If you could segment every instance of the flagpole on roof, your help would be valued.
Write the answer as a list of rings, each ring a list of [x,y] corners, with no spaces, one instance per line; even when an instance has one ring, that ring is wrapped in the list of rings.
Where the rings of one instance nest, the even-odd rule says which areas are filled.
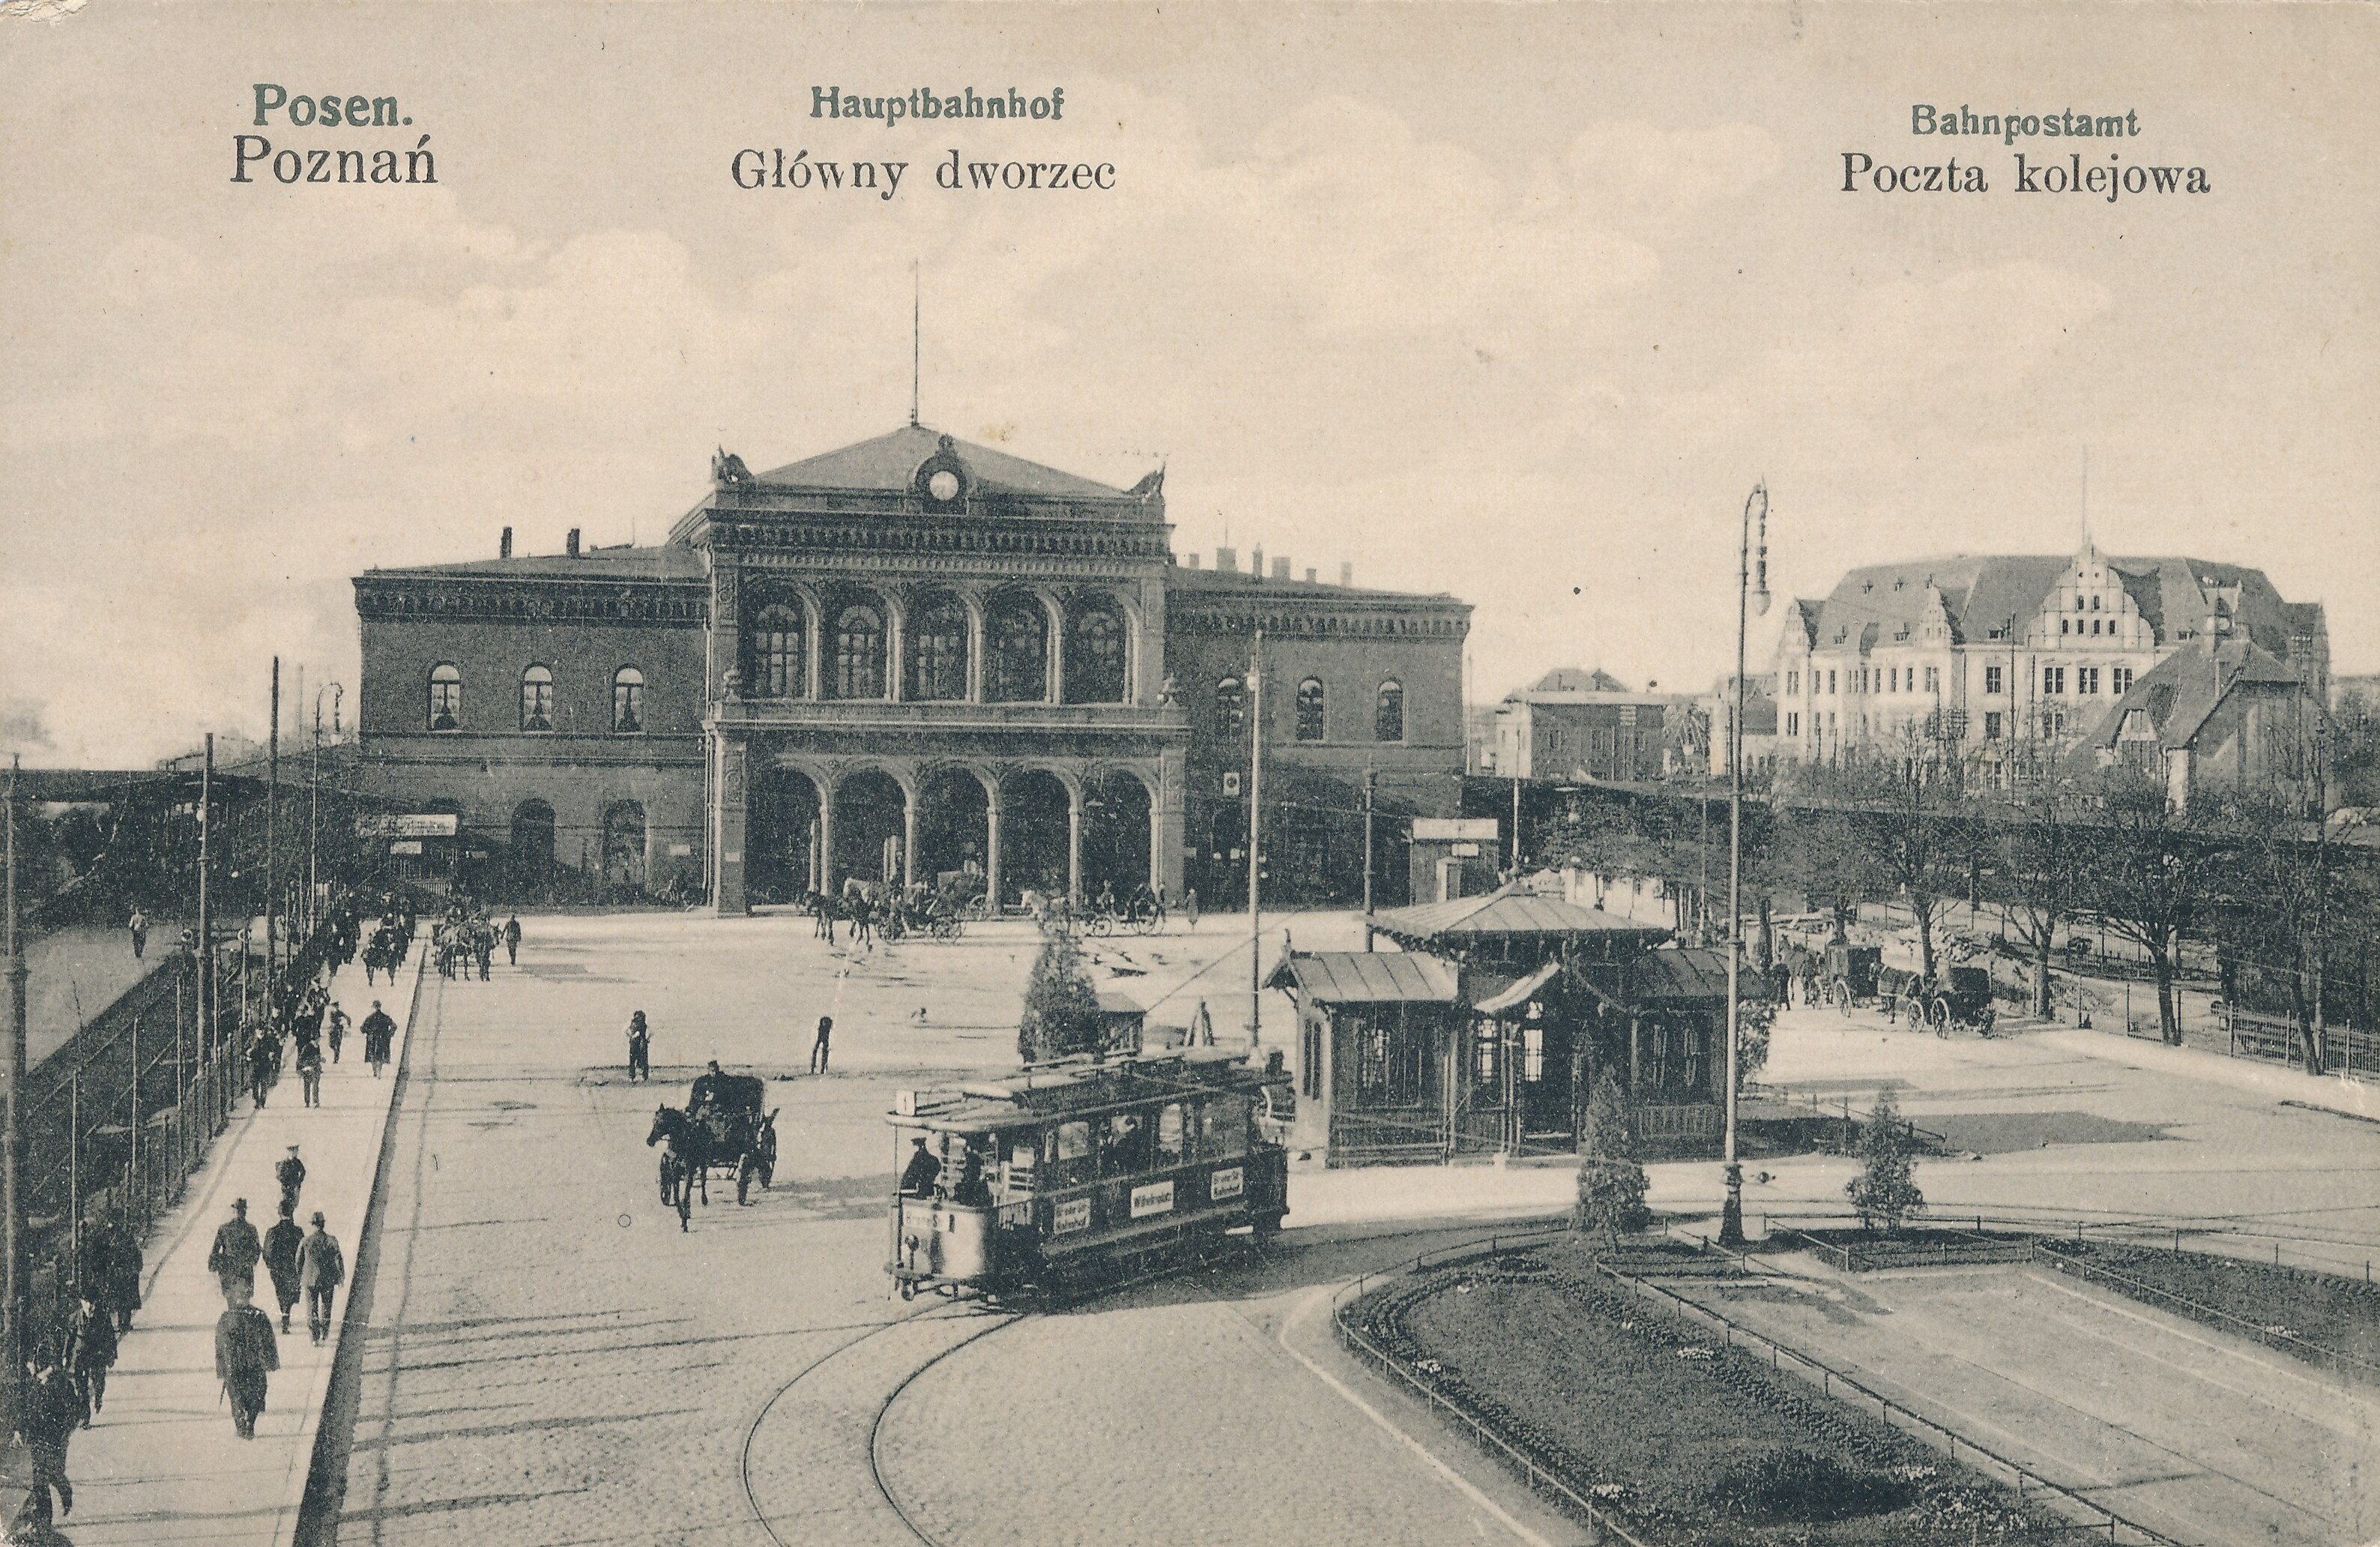
[[[913,259],[913,385],[909,421],[912,427],[918,426],[920,418],[921,347],[921,277],[919,262]]]

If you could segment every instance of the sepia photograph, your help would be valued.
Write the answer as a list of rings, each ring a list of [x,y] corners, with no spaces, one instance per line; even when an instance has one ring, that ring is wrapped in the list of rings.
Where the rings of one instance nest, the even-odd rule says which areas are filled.
[[[2380,13],[2342,4],[1276,3],[0,0],[0,1541],[34,1547],[2362,1547],[2380,1539]]]

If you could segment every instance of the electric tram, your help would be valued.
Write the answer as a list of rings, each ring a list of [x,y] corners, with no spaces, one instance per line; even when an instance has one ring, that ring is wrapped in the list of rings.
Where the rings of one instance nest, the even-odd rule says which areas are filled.
[[[1245,1228],[1259,1245],[1277,1232],[1286,1213],[1286,1153],[1262,1123],[1277,1072],[1251,1068],[1245,1052],[1198,1047],[1119,1057],[1069,1059],[941,1092],[901,1091],[889,1116],[903,1163],[891,1212],[890,1273],[905,1299],[926,1291],[1010,1299],[1056,1298],[1090,1290],[1154,1268],[1171,1269],[1207,1255],[1230,1233]]]

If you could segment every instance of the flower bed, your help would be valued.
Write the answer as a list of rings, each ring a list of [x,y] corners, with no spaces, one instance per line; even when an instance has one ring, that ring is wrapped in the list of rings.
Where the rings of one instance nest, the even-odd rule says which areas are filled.
[[[1389,1356],[1598,1505],[1609,1508],[1648,1542],[1712,1547],[1873,1547],[1997,1541],[2043,1544],[2072,1538],[2073,1527],[1884,1423],[1819,1394],[1700,1328],[1674,1321],[1594,1272],[1592,1246],[1580,1240],[1397,1281],[1354,1303],[1345,1316]]]
[[[2044,1249],[2101,1273],[2085,1273],[2089,1281],[2170,1310],[2368,1379],[2380,1379],[2380,1287],[2365,1280],[2215,1254],[2087,1240],[2044,1239]],[[2348,1357],[2343,1360],[2324,1360],[2322,1349]]]
[[[1945,1266],[2024,1260],[2031,1256],[2035,1236],[2024,1234],[1912,1225],[1890,1235],[1854,1228],[1773,1229],[1767,1242],[1771,1248],[1816,1249],[1826,1260],[1851,1272],[1913,1266]]]

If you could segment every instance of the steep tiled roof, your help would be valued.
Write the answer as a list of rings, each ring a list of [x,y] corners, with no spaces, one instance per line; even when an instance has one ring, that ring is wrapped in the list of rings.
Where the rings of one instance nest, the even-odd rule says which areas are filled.
[[[2128,718],[2141,713],[2166,750],[2188,747],[2228,695],[2240,685],[2298,687],[2302,680],[2289,664],[2252,641],[2197,640],[2142,676],[2095,726],[2084,742],[2091,749],[2112,748],[2121,739]]]
[[[945,436],[930,428],[911,424],[869,440],[787,464],[757,476],[761,483],[853,491],[907,492],[919,466],[939,450]],[[973,475],[979,489],[990,493],[1067,498],[1119,498],[1124,491],[984,446],[953,438],[952,450]]]

